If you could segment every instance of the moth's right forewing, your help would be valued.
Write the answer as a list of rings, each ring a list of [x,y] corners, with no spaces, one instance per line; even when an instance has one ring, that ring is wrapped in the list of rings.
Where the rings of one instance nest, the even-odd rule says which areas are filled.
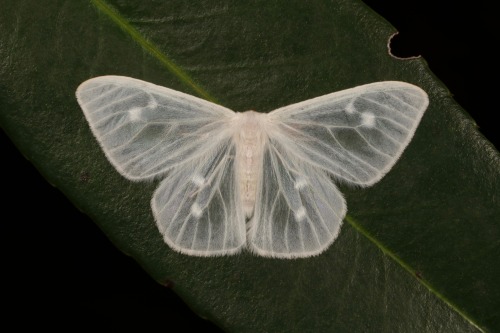
[[[93,132],[108,159],[122,175],[131,180],[146,180],[161,176],[171,169],[209,149],[211,142],[219,140],[226,135],[229,120],[234,116],[234,112],[216,104],[170,89],[132,78],[116,76],[104,76],[91,79],[81,84],[77,90],[76,95]]]

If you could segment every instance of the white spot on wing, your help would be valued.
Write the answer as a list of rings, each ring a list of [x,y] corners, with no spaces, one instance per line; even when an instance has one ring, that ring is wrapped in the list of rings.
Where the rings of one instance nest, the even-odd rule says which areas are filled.
[[[298,221],[302,221],[306,216],[306,211],[304,207],[305,206],[301,206],[295,213],[295,219]]]
[[[194,203],[191,207],[191,213],[195,216],[193,217],[200,218],[202,216],[202,212],[203,212],[199,205],[196,203]]]
[[[129,115],[130,121],[137,121],[141,120],[141,115],[142,111],[141,108],[133,108],[128,111]]]
[[[374,114],[369,112],[366,112],[361,115],[362,117],[362,125],[366,126],[367,127],[373,127],[375,124],[375,116]]]
[[[192,182],[199,187],[202,187],[200,186],[204,185],[205,181],[204,177],[198,174],[195,174],[192,178]]]
[[[345,109],[346,113],[351,114],[353,114],[355,111],[355,109],[351,101],[351,103],[348,104]]]
[[[303,178],[298,178],[296,182],[295,183],[294,188],[298,190],[299,190],[303,188],[308,184],[306,180]]]

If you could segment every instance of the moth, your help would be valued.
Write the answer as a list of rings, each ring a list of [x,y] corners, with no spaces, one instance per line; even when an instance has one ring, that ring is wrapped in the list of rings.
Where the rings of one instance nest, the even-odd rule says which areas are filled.
[[[133,181],[161,180],[151,199],[152,211],[158,228],[165,241],[173,250],[189,255],[208,257],[235,254],[245,248],[254,253],[265,257],[286,258],[309,257],[323,253],[336,238],[347,210],[344,198],[332,180],[364,187],[378,182],[393,166],[409,143],[429,103],[427,94],[419,87],[404,82],[390,81],[376,82],[329,94],[280,108],[266,114],[250,111],[239,113],[197,97],[129,77],[103,76],[84,81],[76,90],[76,96],[93,133],[109,161],[122,176]]]

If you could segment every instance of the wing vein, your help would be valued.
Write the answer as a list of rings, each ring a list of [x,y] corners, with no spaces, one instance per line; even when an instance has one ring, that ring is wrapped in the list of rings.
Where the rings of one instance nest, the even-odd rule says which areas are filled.
[[[101,94],[94,97],[95,98],[90,99],[84,103],[81,104],[86,107],[89,104],[97,100],[107,96],[111,94],[113,92],[119,89],[119,87],[115,86],[113,86],[113,88],[108,90],[105,92]],[[102,85],[97,86],[99,87],[94,87],[85,89],[86,94],[87,93],[92,90],[95,90],[103,86],[104,84]],[[89,114],[91,114],[95,112],[96,110],[91,111],[93,112],[89,112]]]
[[[397,95],[393,94],[389,94],[390,96],[401,103],[410,107],[416,111],[420,111],[420,110],[417,106],[413,105],[402,99]],[[418,97],[418,95],[410,94],[416,97]],[[411,120],[415,120],[415,118],[411,118]],[[397,109],[400,113],[401,111],[400,112],[398,107]]]
[[[307,220],[310,227],[313,232],[318,245],[321,245],[321,243],[320,239],[318,235],[318,233],[311,219],[308,216]],[[321,220],[322,220],[321,216],[320,219]]]
[[[139,95],[141,95],[142,92],[140,91],[136,93],[131,95],[128,95],[119,99],[113,99],[113,101],[111,103],[105,104],[100,107],[93,110],[91,111],[93,112],[89,112],[89,115],[92,115],[97,113],[101,111],[114,105],[116,105],[124,101],[130,100]],[[107,97],[105,95],[101,95],[100,97],[99,95],[99,99],[103,99],[103,97]],[[97,100],[97,99],[98,98],[94,99]]]
[[[289,244],[289,236],[290,236],[288,232],[290,216],[290,209],[289,211],[288,209],[287,214],[284,231],[285,237],[284,236],[285,247],[288,253],[289,251],[290,253]]]
[[[224,226],[223,245],[223,250],[227,249],[226,248],[227,227],[228,225],[228,212],[225,201],[224,202],[222,194],[219,187],[218,189],[217,187],[216,193],[220,196],[222,204],[222,206],[224,214]]]
[[[366,144],[370,147],[375,151],[381,155],[388,156],[386,157],[392,158],[394,157],[380,150],[371,144],[361,132],[356,128],[353,130],[355,130],[362,139],[362,140],[366,142]]]
[[[391,112],[397,111],[403,118],[405,118],[410,121],[411,121],[415,120],[411,118],[406,115],[399,110],[399,109],[388,106],[370,98],[369,96],[361,96],[358,98],[363,99],[377,105],[382,109],[384,109]]]
[[[366,161],[365,161],[349,152],[340,142],[335,135],[329,128],[328,131],[331,135],[334,140],[340,147],[345,153],[344,157],[349,157],[352,159],[349,161],[353,162],[352,158],[353,159],[362,163],[369,167],[377,172],[379,171],[377,168]],[[346,169],[341,168],[342,170],[346,172]]]
[[[117,131],[123,128],[130,123],[126,122],[126,121],[124,122],[118,126],[103,134],[100,134],[100,140],[102,141],[105,139],[110,135],[111,135]],[[147,124],[144,124],[143,128],[141,128],[141,130],[145,128]],[[112,149],[107,149],[110,151],[112,151]]]

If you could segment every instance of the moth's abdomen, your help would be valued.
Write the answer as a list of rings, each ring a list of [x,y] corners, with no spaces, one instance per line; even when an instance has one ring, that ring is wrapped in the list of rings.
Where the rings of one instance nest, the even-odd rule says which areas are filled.
[[[249,219],[253,216],[255,206],[258,182],[261,176],[264,141],[265,139],[261,124],[263,115],[253,111],[248,111],[237,115],[237,131],[235,132],[236,150],[236,179],[238,180],[241,202],[246,218]]]

